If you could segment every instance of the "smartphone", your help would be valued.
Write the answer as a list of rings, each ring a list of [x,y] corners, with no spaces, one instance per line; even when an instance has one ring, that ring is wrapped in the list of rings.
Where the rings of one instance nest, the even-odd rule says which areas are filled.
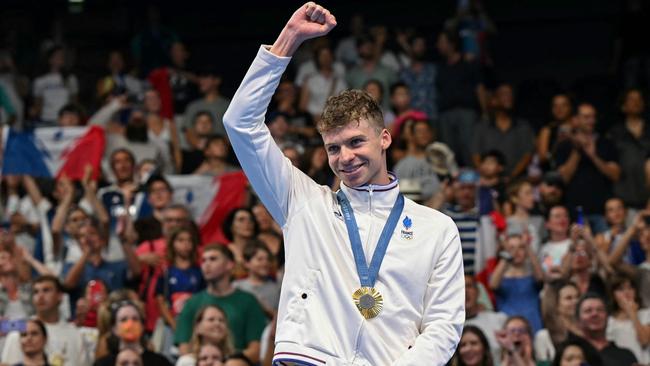
[[[576,209],[576,224],[581,225],[579,226],[584,226],[585,222],[584,221],[584,217],[583,210],[582,206],[577,206]]]
[[[26,325],[27,321],[24,319],[12,320],[6,319],[4,319],[0,321],[0,332],[6,334],[12,331],[17,331],[21,333],[25,332],[26,330]]]

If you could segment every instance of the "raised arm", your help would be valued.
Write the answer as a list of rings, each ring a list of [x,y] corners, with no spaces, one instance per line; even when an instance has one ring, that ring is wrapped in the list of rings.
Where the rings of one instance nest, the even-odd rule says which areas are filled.
[[[233,148],[249,180],[274,219],[282,226],[285,222],[288,212],[294,169],[274,142],[264,122],[264,117],[272,96],[291,57],[301,43],[308,39],[326,35],[336,24],[334,17],[326,10],[311,2],[299,8],[292,16],[271,48],[262,46],[234,96],[223,119],[225,127]]]

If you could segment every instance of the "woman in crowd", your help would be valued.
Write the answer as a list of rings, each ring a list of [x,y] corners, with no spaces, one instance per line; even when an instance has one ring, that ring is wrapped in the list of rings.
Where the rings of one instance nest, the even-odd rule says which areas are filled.
[[[144,366],[142,359],[140,355],[137,350],[128,347],[121,350],[118,354],[116,358],[115,366]]]
[[[333,95],[337,95],[344,90],[348,88],[344,78],[337,74],[333,68],[334,62],[332,51],[327,45],[323,45],[314,49],[314,56],[317,72],[307,76],[301,89],[300,100],[300,109],[311,114],[315,122],[319,119],[328,97]]]
[[[198,312],[195,318],[192,338],[190,342],[191,352],[180,357],[176,363],[176,366],[192,366],[204,364],[212,365],[206,360],[214,357],[207,355],[212,355],[218,351],[221,355],[221,361],[234,352],[232,341],[225,314],[222,309],[215,305],[207,305]]]
[[[634,353],[637,359],[640,364],[646,364],[650,363],[650,309],[646,308],[641,308],[638,290],[632,278],[625,276],[616,276],[610,283],[611,292],[609,298],[611,302],[611,310],[607,325],[607,339],[613,341],[617,346],[628,349]]]
[[[555,356],[556,347],[561,343],[567,340],[569,332],[580,335],[580,332],[576,322],[575,311],[579,296],[579,290],[577,286],[571,282],[562,280],[548,284],[543,291],[541,299],[542,313],[545,328],[537,332],[534,339],[535,356],[537,361],[552,361]]]
[[[597,366],[601,364],[600,360],[589,360],[590,353],[586,350],[589,346],[584,340],[578,339],[573,339],[559,344],[557,353],[551,365],[554,366],[580,366],[582,365]]]
[[[16,366],[41,366],[50,365],[45,351],[45,347],[47,342],[47,332],[44,323],[36,319],[31,319],[26,322],[26,327],[25,331],[21,333],[21,337],[20,342],[23,355],[23,362],[15,365]]]
[[[233,253],[236,261],[236,265],[233,271],[233,278],[238,279],[245,278],[247,274],[244,257],[244,250],[248,243],[257,236],[258,230],[257,222],[255,220],[252,211],[246,208],[238,208],[231,211],[223,222],[222,225],[224,236],[229,240],[228,247]]]
[[[551,107],[552,121],[542,127],[537,138],[537,155],[542,168],[546,170],[552,167],[553,155],[559,142],[569,137],[573,128],[572,122],[573,110],[571,99],[567,94],[557,94],[552,99]]]
[[[111,315],[110,320],[111,332],[106,341],[108,353],[106,356],[97,359],[94,364],[96,366],[105,366],[114,365],[120,351],[126,348],[130,348],[137,351],[145,365],[172,365],[164,356],[150,351],[144,333],[144,317],[140,308],[133,301],[126,300],[110,304]]]
[[[534,190],[533,186],[530,182],[523,180],[519,180],[509,185],[507,189],[507,194],[510,214],[507,218],[507,225],[521,225],[530,237],[532,250],[537,253],[541,245],[541,234],[544,223],[543,217],[531,214],[535,204]]]
[[[503,330],[496,333],[498,341],[502,349],[502,356],[500,366],[535,366],[532,336],[532,330],[530,325],[526,318],[519,316],[512,316],[505,322]]]
[[[581,225],[573,225],[571,231],[572,243],[567,254],[564,257],[562,265],[563,269],[564,277],[577,285],[581,296],[589,292],[594,292],[605,298],[606,296],[606,286],[603,278],[612,271],[603,253],[598,251],[595,247],[594,241],[589,228]]]
[[[604,215],[608,225],[608,229],[604,232],[597,234],[595,238],[596,247],[603,252],[609,254],[614,251],[626,230],[626,217],[627,211],[624,202],[619,198],[614,197],[609,199],[605,202],[605,215]],[[630,258],[626,254],[625,259],[626,263],[630,263]]]
[[[451,361],[451,366],[493,366],[494,364],[487,339],[483,333],[477,326],[468,325],[463,328],[463,332],[457,349]]]
[[[526,318],[535,332],[542,328],[542,322],[539,301],[539,293],[544,275],[536,253],[532,249],[528,237],[516,228],[509,228],[508,236],[505,241],[505,248],[507,252],[502,251],[499,255],[500,259],[489,281],[490,288],[495,292],[497,299],[497,310],[512,316],[520,315]]]

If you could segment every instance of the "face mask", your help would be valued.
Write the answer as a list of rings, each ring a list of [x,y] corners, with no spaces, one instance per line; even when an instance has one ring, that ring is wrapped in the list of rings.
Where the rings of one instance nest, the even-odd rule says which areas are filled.
[[[143,331],[142,324],[138,321],[131,320],[127,320],[119,325],[118,333],[118,337],[122,339],[123,341],[128,342],[136,342],[142,337]]]

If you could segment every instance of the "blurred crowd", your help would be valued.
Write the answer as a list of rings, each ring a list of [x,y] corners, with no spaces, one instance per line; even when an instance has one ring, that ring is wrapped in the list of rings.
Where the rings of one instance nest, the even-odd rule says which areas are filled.
[[[571,90],[559,90],[548,99],[542,127],[528,122],[517,107],[517,85],[497,78],[489,41],[498,31],[478,1],[460,2],[457,14],[448,20],[434,39],[411,28],[366,26],[361,15],[349,19],[347,35],[339,39],[318,38],[301,48],[280,83],[265,118],[267,128],[288,159],[316,182],[336,190],[340,183],[328,166],[328,157],[315,127],[328,97],[350,88],[366,90],[382,108],[385,124],[394,139],[386,156],[405,196],[446,213],[457,223],[462,244],[466,286],[466,326],[451,365],[650,365],[650,129],[645,127],[647,97],[643,73],[625,73],[616,105],[619,119],[602,124],[597,103],[576,98]],[[241,172],[221,122],[230,100],[220,92],[223,76],[214,66],[190,68],[188,47],[174,31],[160,28],[135,35],[130,50],[111,50],[106,56],[105,74],[93,87],[81,87],[67,58],[72,45],[51,45],[44,54],[48,69],[32,78],[22,74],[9,49],[0,52],[0,117],[5,135],[10,131],[100,127],[106,140],[100,166],[85,166],[82,179],[3,173],[0,189],[0,365],[270,365],[284,258],[282,231],[246,183],[242,183],[243,199],[234,206],[216,207],[216,221],[205,222],[189,204],[174,194],[176,177],[193,175],[217,178]],[[205,241],[204,226],[219,225],[219,240]],[[80,90],[92,90],[93,97],[79,96]]]

